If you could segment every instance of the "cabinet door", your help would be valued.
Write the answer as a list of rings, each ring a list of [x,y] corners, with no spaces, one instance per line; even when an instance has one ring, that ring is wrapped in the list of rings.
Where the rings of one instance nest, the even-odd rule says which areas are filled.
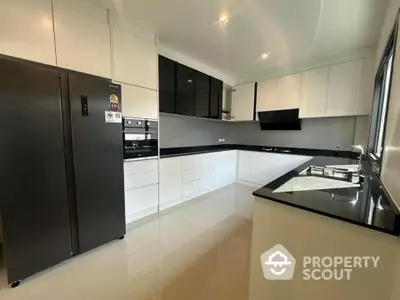
[[[160,205],[165,204],[171,202],[177,202],[181,201],[182,195],[182,162],[180,156],[175,158],[165,158],[160,160],[159,174],[160,196]]]
[[[86,1],[72,1],[54,0],[54,14],[55,36],[57,55],[57,65],[64,68],[74,70],[107,78],[111,78],[110,32],[106,10]]]
[[[51,65],[56,65],[52,11],[51,0],[21,0],[17,1],[13,0],[1,0],[0,19],[0,53],[11,56],[38,62]]]
[[[200,180],[201,174],[201,168],[194,168],[192,169],[188,169],[182,170],[182,182],[185,183],[196,181]]]
[[[194,70],[190,68],[180,64],[178,64],[177,67],[177,113],[183,115],[195,116],[194,90],[195,84],[195,75]]]
[[[128,84],[120,83],[122,90],[122,112],[123,116],[128,117],[138,117],[143,118],[158,119],[158,95],[157,91],[139,87]]]
[[[195,83],[195,115],[198,117],[202,117],[206,118],[210,116],[210,81],[209,76],[203,73],[196,71],[195,74],[196,74]]]
[[[191,169],[200,168],[201,164],[201,156],[199,155],[187,155],[189,156],[184,156],[181,158],[182,162],[182,170]]]
[[[242,85],[235,87],[236,90],[233,95],[233,116],[235,121],[246,121],[253,120],[254,105],[254,101],[255,83],[248,84]]]
[[[278,109],[294,109],[299,108],[300,100],[301,82],[302,78],[301,74],[294,74],[279,78],[278,83]]]
[[[211,191],[214,187],[214,179],[215,175],[214,166],[214,153],[209,153],[207,154],[203,154],[200,156],[201,160],[201,174],[200,178],[201,182],[201,190],[205,193]]]
[[[215,78],[211,77],[210,78],[210,117],[216,119],[222,119],[222,98],[223,86],[223,82]]]
[[[134,31],[128,32],[113,26],[113,46],[114,68],[114,80],[152,89],[157,90],[157,49],[155,45],[155,38],[154,34],[141,34],[133,32]]]
[[[268,184],[270,182],[271,174],[271,163],[270,154],[268,153],[253,152],[251,155],[251,178],[250,182],[251,182],[262,185]]]
[[[333,66],[330,67],[329,76],[326,116],[335,116],[358,115],[358,103],[360,90],[362,71],[362,59],[353,61]]]
[[[256,111],[259,112],[266,111],[270,111],[279,109],[278,96],[278,79],[272,79],[267,81],[259,82],[258,85],[257,92],[257,96]],[[257,114],[256,118],[258,121],[258,116]]]
[[[234,151],[226,151],[215,154],[215,183],[217,188],[223,187],[232,183],[236,180],[237,166],[237,151],[233,150]]]
[[[327,66],[326,68],[322,68],[308,71],[303,73],[301,90],[300,107],[300,112],[299,114],[301,118],[324,117],[326,113],[327,95],[328,79],[328,75],[329,69]]]
[[[200,179],[189,182],[187,182],[183,183],[182,188],[182,193],[183,201],[186,201],[196,197],[200,192],[201,187],[201,183]]]
[[[126,223],[129,223],[144,217],[153,213],[157,212],[158,202],[158,185],[157,184],[130,190],[126,191],[125,194],[126,219]]]
[[[270,181],[271,181],[275,180],[283,175],[293,169],[293,160],[292,155],[286,154],[274,154],[268,153],[270,154],[266,154],[266,160],[268,163],[270,170]]]
[[[241,180],[247,181],[251,181],[251,165],[253,161],[254,153],[255,152],[243,151],[238,151],[238,179]]]
[[[177,113],[176,104],[176,63],[168,58],[159,55],[159,100],[160,112],[173,113]]]

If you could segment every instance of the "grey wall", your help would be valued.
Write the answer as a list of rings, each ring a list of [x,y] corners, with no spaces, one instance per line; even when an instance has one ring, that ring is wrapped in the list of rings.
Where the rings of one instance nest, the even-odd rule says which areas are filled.
[[[233,143],[234,128],[232,123],[213,120],[202,119],[190,117],[160,114],[159,120],[160,136],[160,147],[162,148],[191,146],[214,145],[218,144],[219,138],[224,138],[227,143]]]
[[[258,122],[252,122],[238,123],[234,124],[235,136],[235,142],[241,144],[273,146],[302,148],[325,149],[334,149],[339,144],[353,144],[356,124],[356,117],[342,117],[340,118],[330,118],[304,119],[302,122],[302,131],[262,131]]]
[[[353,144],[356,126],[356,117],[351,117],[333,118],[307,119],[303,120],[301,131],[262,131],[258,122],[241,122],[233,123],[170,115],[161,114],[160,117],[160,148],[177,147],[211,145],[218,144],[218,138],[226,138],[226,143],[235,144],[262,145],[269,146],[326,149],[334,149],[339,144]]]

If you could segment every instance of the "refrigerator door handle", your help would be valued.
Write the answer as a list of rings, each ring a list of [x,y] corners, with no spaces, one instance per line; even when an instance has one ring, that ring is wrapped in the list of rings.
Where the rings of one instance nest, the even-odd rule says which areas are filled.
[[[82,112],[82,116],[87,116],[89,115],[88,108],[88,100],[87,96],[81,95],[81,104]]]

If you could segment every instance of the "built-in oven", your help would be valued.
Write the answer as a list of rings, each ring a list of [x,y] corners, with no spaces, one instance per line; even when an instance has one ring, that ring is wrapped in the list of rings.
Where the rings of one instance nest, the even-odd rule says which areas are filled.
[[[158,158],[158,120],[135,118],[125,118],[123,121],[123,128],[124,150],[124,159],[143,159]]]

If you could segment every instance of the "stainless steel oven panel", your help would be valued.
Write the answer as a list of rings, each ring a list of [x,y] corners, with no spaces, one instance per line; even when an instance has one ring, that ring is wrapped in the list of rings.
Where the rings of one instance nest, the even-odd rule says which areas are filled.
[[[138,140],[136,141],[151,140],[156,140],[158,139],[158,135],[157,134],[145,133],[125,133],[125,141],[133,141]]]
[[[158,122],[155,120],[144,119],[138,118],[131,118],[127,119],[124,119],[124,127],[123,131],[124,139],[124,159],[143,159],[149,157],[158,157]]]
[[[145,129],[146,125],[146,120],[144,119],[134,118],[130,118],[128,119],[124,119],[124,128],[141,128]]]

